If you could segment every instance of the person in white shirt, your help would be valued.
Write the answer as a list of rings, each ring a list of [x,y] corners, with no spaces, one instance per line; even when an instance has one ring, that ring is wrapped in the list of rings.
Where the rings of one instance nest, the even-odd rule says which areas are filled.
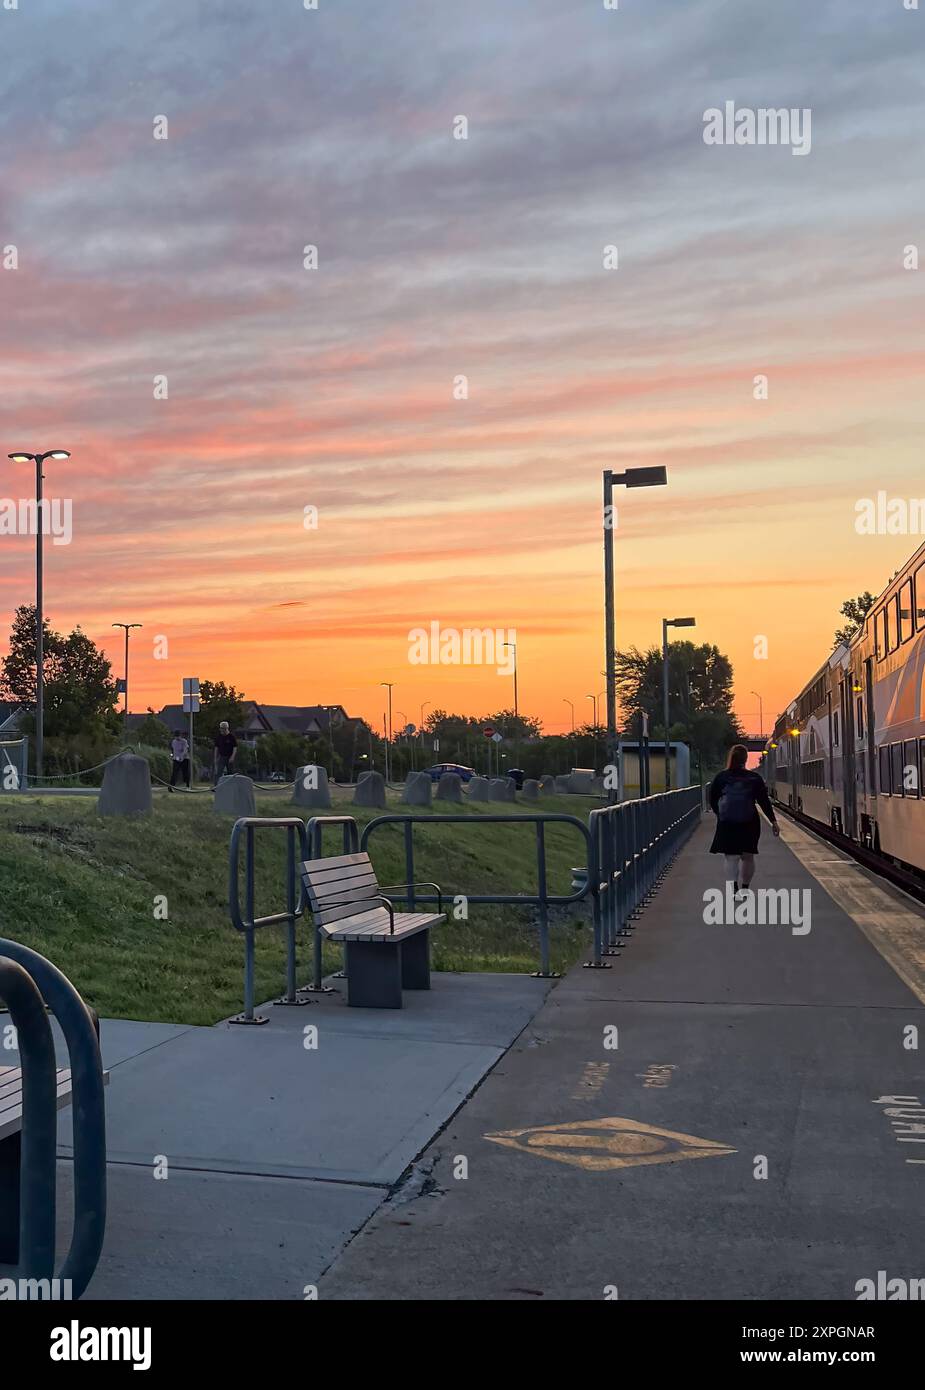
[[[180,731],[175,731],[170,747],[172,760],[172,768],[169,789],[172,792],[176,783],[189,785],[190,781],[189,743]]]

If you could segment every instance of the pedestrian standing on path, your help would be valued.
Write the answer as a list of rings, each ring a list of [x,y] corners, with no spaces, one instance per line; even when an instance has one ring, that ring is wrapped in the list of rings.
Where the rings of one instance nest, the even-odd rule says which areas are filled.
[[[187,740],[180,731],[176,729],[170,746],[171,750],[172,766],[169,790],[172,791],[177,782],[186,785],[189,781],[189,745]]]
[[[232,772],[237,746],[237,740],[230,730],[228,721],[221,721],[219,730],[214,739],[214,750],[213,759],[214,769],[213,786],[217,784],[222,777]]]
[[[761,829],[758,807],[762,810],[771,825],[773,834],[779,837],[780,831],[764,780],[757,772],[746,769],[748,750],[740,744],[731,748],[725,769],[714,778],[710,790],[710,805],[717,817],[717,826],[709,852],[725,855],[725,876],[727,881],[732,881],[734,894],[749,887],[755,872],[755,861]]]

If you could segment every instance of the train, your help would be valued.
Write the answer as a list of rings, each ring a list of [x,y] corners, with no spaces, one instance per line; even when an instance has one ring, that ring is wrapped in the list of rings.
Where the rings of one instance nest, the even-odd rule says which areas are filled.
[[[762,757],[762,768],[773,800],[901,868],[925,875],[925,709],[923,705],[923,675],[925,671],[925,541],[879,595],[849,643],[838,645],[777,720]]]

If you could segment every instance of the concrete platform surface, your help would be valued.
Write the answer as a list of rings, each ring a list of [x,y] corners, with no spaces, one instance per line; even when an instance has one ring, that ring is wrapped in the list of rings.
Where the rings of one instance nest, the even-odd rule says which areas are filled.
[[[272,1021],[256,1028],[221,1024],[206,1029],[105,1019],[100,1028],[104,1061],[111,1074],[107,1098],[110,1212],[103,1256],[88,1298],[303,1298],[305,1285],[312,1284],[540,1008],[552,982],[517,976],[435,975],[430,992],[406,992],[403,1011],[349,1009],[338,992],[300,1009],[263,1007]],[[61,1163],[60,1241],[67,1241],[71,1164]],[[59,1118],[59,1154],[70,1157],[72,1115],[68,1108]]]
[[[759,884],[810,893],[812,931],[799,937],[783,926],[706,925],[703,892],[721,881],[721,862],[706,853],[713,824],[704,824],[689,842],[611,971],[572,970],[522,1036],[416,1164],[413,1176],[383,1205],[321,1280],[322,1299],[601,1299],[615,1287],[619,1299],[856,1299],[855,1283],[878,1274],[917,1278],[925,1245],[925,1141],[888,1112],[882,1096],[904,1096],[925,1104],[925,1050],[906,1047],[910,1024],[925,1036],[924,1000],[894,973],[870,936],[871,900],[884,891],[833,853],[826,857],[829,885],[858,916],[839,905],[788,845],[763,836]],[[917,912],[924,932],[925,915],[903,898],[902,911]],[[804,833],[787,828],[791,845]]]

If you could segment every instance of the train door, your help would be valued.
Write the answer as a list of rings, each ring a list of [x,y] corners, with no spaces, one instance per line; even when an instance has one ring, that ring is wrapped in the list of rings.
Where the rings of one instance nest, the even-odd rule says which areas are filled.
[[[852,839],[857,839],[857,804],[855,766],[855,753],[856,735],[854,715],[854,679],[850,671],[846,671],[840,680],[840,700],[842,716],[841,759],[841,831]]]

